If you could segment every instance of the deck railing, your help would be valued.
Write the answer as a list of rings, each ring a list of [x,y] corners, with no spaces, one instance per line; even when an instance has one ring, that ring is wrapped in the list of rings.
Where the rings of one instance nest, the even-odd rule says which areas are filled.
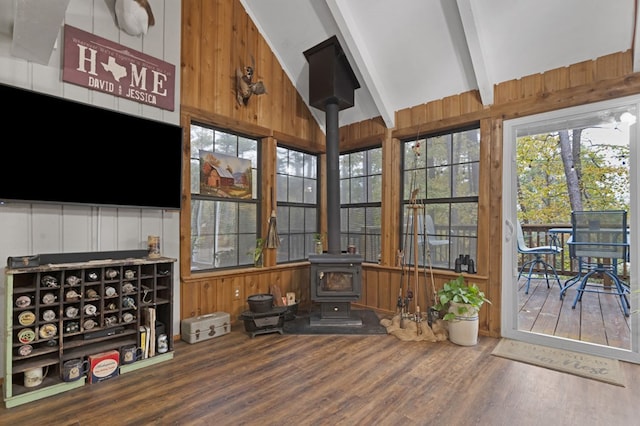
[[[577,260],[570,257],[569,247],[567,241],[570,235],[566,233],[557,233],[558,243],[563,249],[561,253],[557,255],[546,255],[546,262],[553,265],[559,275],[570,276],[575,276],[578,272],[578,264]],[[526,244],[530,247],[543,246],[552,244],[552,238],[549,230],[553,228],[571,228],[571,224],[522,224],[522,228]],[[629,264],[624,261],[618,271],[618,275],[624,280],[629,279]],[[518,258],[518,265],[521,266],[526,261],[531,259],[531,255],[520,254]]]

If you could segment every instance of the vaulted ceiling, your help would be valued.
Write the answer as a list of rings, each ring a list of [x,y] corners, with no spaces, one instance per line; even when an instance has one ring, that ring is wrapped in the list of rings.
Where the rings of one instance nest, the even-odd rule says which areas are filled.
[[[305,101],[309,103],[309,68],[303,52],[336,35],[361,87],[355,91],[355,106],[341,111],[338,119],[341,126],[380,116],[388,127],[393,128],[396,111],[472,90],[479,90],[482,103],[487,106],[493,104],[493,88],[495,84],[631,49],[635,47],[637,0],[302,0],[240,0],[248,13]],[[324,112],[310,107],[319,124],[324,128]],[[634,71],[640,70],[638,55],[634,54]]]
[[[340,126],[380,116],[388,127],[394,128],[396,111],[472,90],[478,90],[484,106],[493,104],[494,84],[636,48],[638,0],[269,0],[240,0],[242,4],[304,100],[309,103],[309,67],[303,52],[336,35],[360,86],[355,92],[355,105],[339,112]],[[11,39],[13,55],[47,64],[69,0],[0,0],[0,35]],[[320,126],[324,128],[325,113],[313,107],[309,107]],[[634,52],[634,71],[640,71],[640,56]]]

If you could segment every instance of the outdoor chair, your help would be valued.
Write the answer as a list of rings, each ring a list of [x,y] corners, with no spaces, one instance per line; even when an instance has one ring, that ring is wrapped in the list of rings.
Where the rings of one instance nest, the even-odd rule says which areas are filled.
[[[578,273],[579,277],[577,291],[572,308],[581,300],[585,292],[610,294],[618,296],[625,316],[629,316],[630,303],[627,296],[630,292],[628,284],[621,280],[617,272],[619,263],[628,261],[629,249],[627,221],[627,212],[622,210],[611,210],[607,211],[572,211],[572,235],[568,243],[571,257],[578,259],[579,268]],[[613,285],[604,282],[608,276]],[[595,277],[600,279],[594,281]]]
[[[520,221],[517,221],[517,245],[518,253],[528,255],[533,255],[534,258],[524,263],[520,269],[518,277],[518,281],[528,267],[527,280],[524,294],[528,294],[530,286],[530,281],[537,272],[536,267],[541,265],[547,285],[550,289],[549,276],[550,271],[553,275],[562,291],[562,286],[556,270],[553,264],[548,263],[544,258],[548,255],[555,255],[562,252],[562,247],[559,246],[556,235],[549,234],[550,245],[539,246],[535,247],[530,247],[526,244]]]
[[[449,240],[437,236],[433,220],[431,215],[417,214],[417,226],[418,236],[417,234],[418,253],[422,256],[426,256],[425,247],[425,240],[428,245],[429,253],[431,258],[432,266],[448,267],[448,254]],[[410,215],[408,219],[409,232],[409,236],[407,255],[407,264],[413,264],[412,238],[413,226],[413,219]],[[429,259],[425,259],[425,265],[429,263]]]

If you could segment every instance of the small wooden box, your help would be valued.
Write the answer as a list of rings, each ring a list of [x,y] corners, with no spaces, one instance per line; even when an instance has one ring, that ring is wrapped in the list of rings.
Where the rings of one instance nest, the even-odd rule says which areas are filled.
[[[89,383],[97,383],[119,375],[119,364],[120,356],[119,351],[115,350],[108,351],[88,356],[89,366]]]
[[[191,344],[217,337],[229,333],[231,328],[230,315],[224,312],[216,312],[212,313],[182,320],[181,325],[181,339]]]

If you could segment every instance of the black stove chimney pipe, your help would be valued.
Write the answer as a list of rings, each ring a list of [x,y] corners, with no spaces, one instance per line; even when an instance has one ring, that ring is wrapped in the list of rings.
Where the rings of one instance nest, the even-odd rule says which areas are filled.
[[[339,107],[337,102],[330,102],[326,104],[326,154],[327,174],[326,178],[327,194],[327,210],[328,236],[328,252],[331,254],[341,254],[340,239],[341,220],[340,215],[340,197],[339,174],[339,128],[338,123]]]
[[[339,176],[339,129],[338,116],[340,110],[353,107],[354,103],[354,91],[360,86],[335,35],[321,43],[307,50],[304,54],[309,64],[310,85],[309,90],[310,105],[324,111],[326,115],[326,153],[327,175],[327,212],[328,234],[328,253],[333,254],[340,254],[340,199]]]

